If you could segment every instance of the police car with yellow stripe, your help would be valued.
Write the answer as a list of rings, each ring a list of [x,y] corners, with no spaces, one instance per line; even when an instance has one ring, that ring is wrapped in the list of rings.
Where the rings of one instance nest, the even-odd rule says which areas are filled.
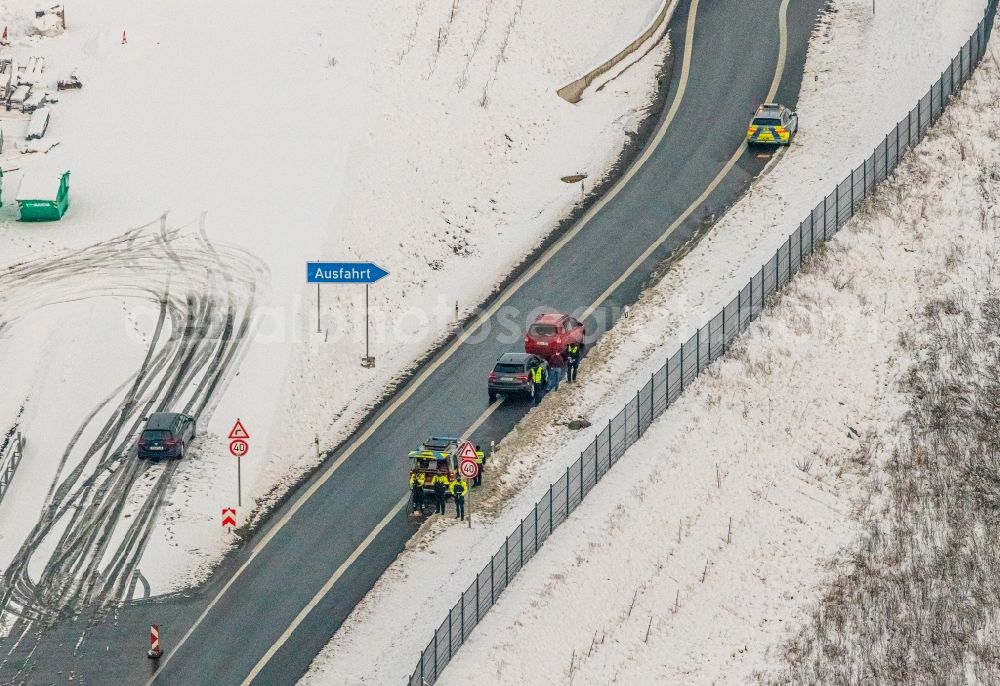
[[[789,145],[797,130],[798,122],[798,115],[782,105],[774,103],[765,103],[758,107],[747,129],[747,140],[748,146],[761,145]]]

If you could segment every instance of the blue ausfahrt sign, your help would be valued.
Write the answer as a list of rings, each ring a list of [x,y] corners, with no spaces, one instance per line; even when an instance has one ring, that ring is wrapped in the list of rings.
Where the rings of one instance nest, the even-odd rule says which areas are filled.
[[[371,284],[388,275],[388,272],[373,263],[367,262],[307,262],[307,283],[316,283]]]

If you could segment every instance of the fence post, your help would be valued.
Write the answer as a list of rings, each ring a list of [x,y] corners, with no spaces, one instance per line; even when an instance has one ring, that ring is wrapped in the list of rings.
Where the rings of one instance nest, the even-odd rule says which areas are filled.
[[[787,240],[788,244],[787,256],[788,268],[788,280],[786,281],[786,285],[791,280],[792,276],[792,269],[791,246],[791,236],[790,234]]]
[[[737,299],[738,308],[737,329],[738,332],[742,330],[742,289],[739,289]],[[667,378],[668,383],[669,381],[669,374]],[[752,287],[752,278],[751,280],[751,289]],[[669,384],[667,389],[669,393]],[[669,364],[669,357],[668,362]]]
[[[565,488],[566,506],[565,510],[566,512],[566,516],[568,517],[570,512],[569,503],[569,494],[570,472],[570,467],[567,467],[566,472],[566,490]]]
[[[505,544],[505,589],[509,583],[509,539],[506,539]]]
[[[898,122],[895,128],[896,134],[895,133],[896,139],[895,160],[894,169],[898,168],[899,161],[900,144],[899,135],[899,125]]]
[[[886,134],[884,142],[884,159],[883,164],[884,176],[884,180],[887,180],[889,175],[888,171],[887,162],[888,142],[889,138],[889,134]]]
[[[650,386],[650,426],[652,422],[654,415],[655,381],[655,373],[651,373]],[[723,311],[723,317],[725,317],[724,310]],[[723,345],[726,343],[724,338]]]
[[[944,107],[943,85],[944,75],[944,71],[942,71],[939,81],[939,118],[943,115]]]
[[[726,316],[725,305],[722,310],[722,331],[723,335],[722,346],[722,355],[725,355],[727,335],[726,337]],[[652,398],[652,392],[651,395]]]
[[[921,131],[922,121],[921,112],[920,99],[919,99],[916,107],[917,113],[918,124],[917,129],[917,142],[921,141]]]
[[[491,602],[490,606],[495,605],[495,554],[491,557],[491,563],[490,574],[491,584],[490,588],[491,592]]]
[[[597,442],[596,438],[594,442],[595,454],[595,485],[599,478],[599,459],[598,455],[599,455],[597,448]],[[610,462],[609,467],[610,469]]]
[[[959,52],[960,62],[960,83],[964,83],[965,66],[964,63],[964,44]]]
[[[553,529],[553,486],[554,485],[550,484],[549,497],[549,514],[550,534],[551,536]]]
[[[519,565],[522,569],[524,564],[523,555],[523,548],[524,550],[523,541],[523,519],[520,526],[519,539]]]
[[[625,408],[622,412],[623,416],[624,437],[623,440],[623,453],[628,447],[628,439],[627,416],[627,402]]]
[[[934,124],[934,120],[933,95],[934,84],[932,83],[929,90],[929,126]]]
[[[701,369],[700,364],[700,327],[696,331],[696,376],[700,373]],[[626,414],[627,417],[627,411]]]
[[[580,496],[581,504],[584,497],[584,462],[583,457],[581,452],[580,463]],[[596,481],[596,474],[595,479]]]
[[[465,613],[464,609],[465,605],[466,592],[463,591],[461,602],[460,616],[461,624],[461,634],[462,642],[464,645],[465,619]],[[537,505],[536,510],[537,512]]]
[[[636,429],[637,436],[636,441],[641,437],[642,433],[642,420],[641,405],[640,398],[641,390],[637,390],[636,397],[637,416]]]
[[[813,254],[815,251],[814,236],[814,211],[810,211],[810,254]],[[752,285],[752,279],[751,282]]]
[[[536,503],[534,510],[534,545],[535,551],[537,554],[538,548],[538,504]]]
[[[823,207],[823,213],[824,217],[823,226],[823,240],[826,241],[827,239],[827,227],[828,205],[828,196],[824,196]]]
[[[684,344],[682,341],[680,361],[681,363],[680,380],[680,391],[682,392],[684,388]]]
[[[434,635],[434,674],[436,679],[439,673],[438,668],[438,633],[436,629]]]
[[[839,182],[835,189],[835,229],[834,233],[838,232],[840,227],[839,216]]]
[[[850,212],[850,216],[853,216],[854,210],[854,203],[855,199],[854,194],[855,178],[855,172],[852,168],[851,178],[850,201],[851,199]]]
[[[863,199],[867,197],[867,160],[864,161],[863,168]],[[873,162],[873,172],[874,170],[874,152],[872,156]]]
[[[608,444],[609,466],[609,470],[612,464],[612,421],[613,420],[609,419],[608,428]]]
[[[449,663],[453,657],[452,653],[453,641],[453,630],[452,626],[453,622],[453,614],[451,610],[449,610],[449,626],[448,624],[449,639],[448,643],[449,647]]]
[[[476,593],[476,625],[481,617],[481,610],[480,603],[481,589],[480,578],[481,574],[477,574]]]
[[[421,652],[420,667],[421,681],[423,682],[426,674],[425,667],[425,658],[426,648]]]

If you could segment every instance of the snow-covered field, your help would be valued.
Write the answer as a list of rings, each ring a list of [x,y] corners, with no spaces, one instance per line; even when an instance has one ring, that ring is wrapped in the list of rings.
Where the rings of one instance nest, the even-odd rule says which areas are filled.
[[[70,211],[59,224],[20,225],[12,203],[0,209],[0,425],[6,430],[24,407],[18,426],[27,439],[26,456],[0,509],[0,568],[7,569],[16,555],[35,552],[18,570],[37,578],[61,531],[86,528],[83,597],[127,595],[130,571],[137,564],[157,594],[195,580],[231,543],[219,525],[220,508],[237,503],[235,466],[224,438],[238,416],[251,432],[251,453],[243,462],[242,522],[250,509],[271,501],[316,462],[315,437],[327,448],[346,433],[391,380],[429,348],[451,322],[455,300],[470,308],[579,201],[579,187],[561,183],[559,176],[588,171],[592,180],[610,168],[655,90],[655,76],[667,43],[599,94],[574,107],[555,96],[556,89],[631,40],[659,7],[658,0],[559,2],[415,0],[375,3],[338,1],[288,8],[280,3],[251,8],[231,0],[143,5],[118,0],[67,7],[68,31],[58,38],[27,38],[34,2],[8,0],[0,5],[0,21],[8,25],[15,57],[46,56],[48,86],[75,69],[85,87],[58,95],[47,137],[61,142],[47,154],[20,156],[10,135],[3,156],[5,199],[10,199],[24,169],[72,170]],[[141,467],[123,457],[143,413],[158,406],[198,411],[202,436],[190,458],[170,467]],[[373,260],[391,272],[372,292],[374,370],[362,370],[361,288],[325,289],[322,334],[315,334],[315,291],[304,284],[305,260]],[[44,506],[57,518],[36,529]],[[93,505],[82,519],[73,515],[83,501]]]
[[[744,561],[753,554],[760,575],[791,596],[816,584],[824,572],[817,560],[830,555],[851,538],[846,507],[850,481],[836,466],[836,458],[858,448],[849,425],[862,434],[876,417],[887,418],[899,408],[888,384],[897,367],[877,344],[890,338],[863,317],[883,301],[860,304],[855,292],[812,274],[799,303],[785,302],[783,315],[765,323],[756,336],[773,335],[773,346],[748,347],[743,357],[727,362],[659,423],[663,441],[691,441],[670,460],[650,441],[619,467],[578,512],[579,528],[552,544],[574,561],[535,574],[527,568],[521,610],[530,616],[567,582],[550,574],[582,569],[559,602],[572,595],[574,628],[564,635],[590,634],[562,653],[555,650],[546,676],[564,680],[573,653],[589,650],[596,627],[581,611],[604,617],[604,632],[618,638],[647,630],[652,612],[618,623],[619,599],[654,602],[643,586],[665,586],[691,622],[692,643],[719,622],[699,621],[698,605],[712,599],[699,580],[760,592]],[[865,157],[933,82],[981,18],[984,3],[884,1],[873,19],[865,2],[837,1],[812,43],[798,108],[804,128],[788,153],[677,267],[591,352],[583,368],[584,383],[546,399],[498,449],[485,507],[491,518],[478,531],[439,522],[395,562],[317,660],[303,683],[380,683],[405,680],[432,632],[464,589],[541,494],[592,439],[593,432],[572,432],[558,424],[580,413],[601,427],[638,388],[616,383],[621,378],[646,379],[682,341],[731,299],[817,201]],[[526,680],[520,669],[538,664],[513,655],[537,655],[562,628],[518,640],[518,614],[499,612],[472,639],[483,643],[472,659],[462,653],[460,675],[509,683]],[[657,527],[629,549],[601,552],[601,546],[651,513]],[[757,593],[743,616],[753,623],[787,610],[790,599]],[[637,569],[627,582],[596,567],[600,557],[636,556]],[[846,142],[841,134],[845,117],[864,110],[866,123]],[[801,340],[828,330],[832,348],[802,350]],[[681,530],[675,569],[656,568],[662,553],[676,543],[679,522]],[[591,580],[604,582],[601,598],[581,597],[580,590]],[[826,373],[801,376],[809,366],[791,355],[792,350]],[[660,636],[675,630],[663,620],[649,629]],[[610,679],[599,658],[586,669]],[[736,615],[744,610],[732,601],[717,611]],[[859,373],[845,377],[846,351]],[[734,518],[732,543],[725,543],[730,515]],[[731,422],[721,431],[711,411]],[[738,659],[750,646],[728,646]],[[545,611],[567,617],[565,604]],[[897,292],[893,281],[878,278],[890,292]],[[715,463],[723,476],[721,489],[716,482]],[[552,681],[534,672],[529,681]],[[644,482],[655,475],[661,487]],[[784,385],[766,386],[781,377]]]

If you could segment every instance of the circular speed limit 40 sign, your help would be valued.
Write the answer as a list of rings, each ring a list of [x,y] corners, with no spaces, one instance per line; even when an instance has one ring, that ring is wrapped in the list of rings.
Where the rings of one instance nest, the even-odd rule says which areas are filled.
[[[466,478],[470,479],[475,478],[478,474],[479,468],[477,463],[472,460],[462,460],[459,469],[460,473]]]
[[[235,439],[230,442],[229,447],[231,454],[238,458],[246,455],[249,449],[247,441],[240,439]]]

